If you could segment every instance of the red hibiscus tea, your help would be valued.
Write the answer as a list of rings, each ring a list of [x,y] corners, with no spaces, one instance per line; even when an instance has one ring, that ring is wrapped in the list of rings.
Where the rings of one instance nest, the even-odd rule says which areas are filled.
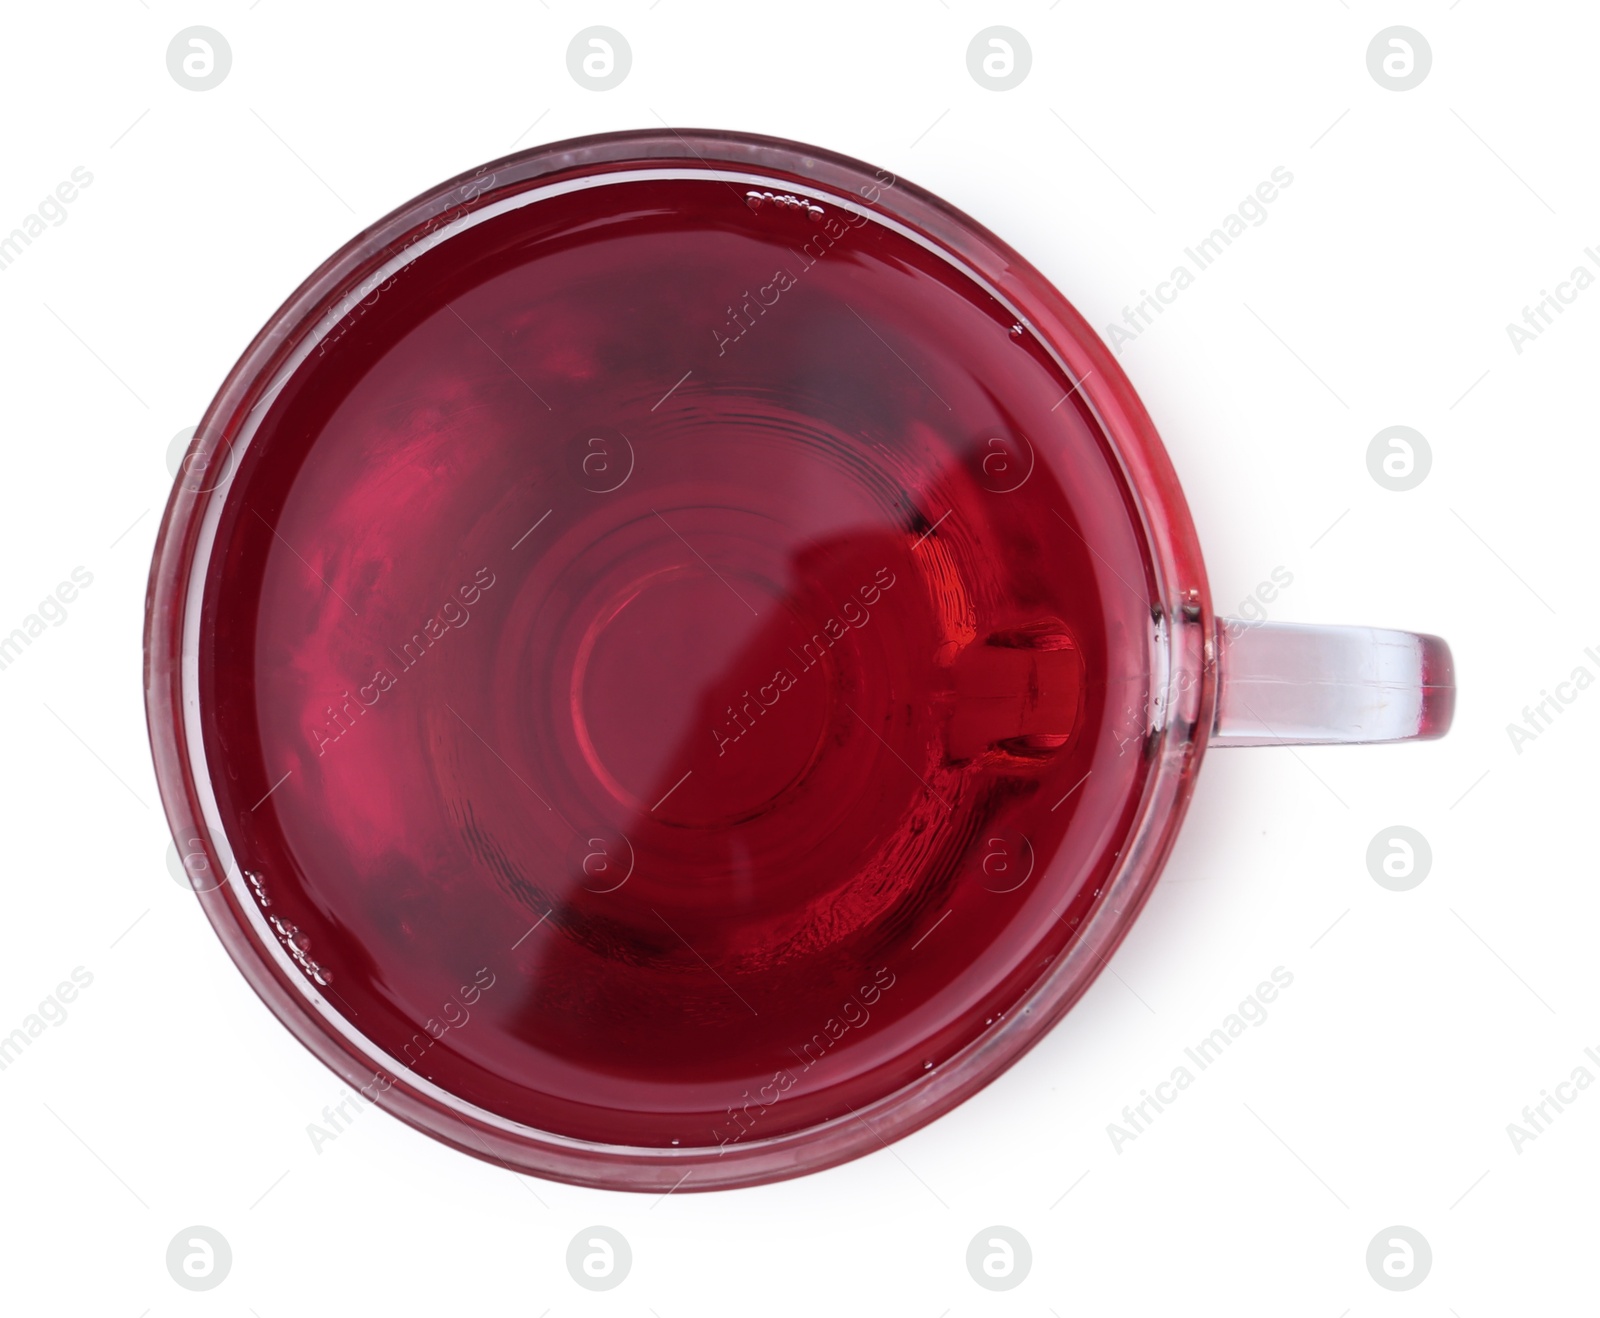
[[[722,1147],[814,1126],[914,1080],[990,1030],[1063,951],[1113,866],[1149,767],[1141,751],[1151,654],[1148,573],[1124,480],[1073,380],[983,285],[918,239],[837,201],[662,170],[488,213],[402,264],[336,321],[268,403],[227,487],[206,590],[197,664],[205,754],[236,859],[275,937],[352,1030],[404,1070],[498,1116],[576,1140],[641,1146]]]

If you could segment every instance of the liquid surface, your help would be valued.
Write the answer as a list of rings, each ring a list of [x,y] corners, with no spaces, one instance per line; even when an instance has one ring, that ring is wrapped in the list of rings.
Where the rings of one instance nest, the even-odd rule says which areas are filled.
[[[1145,569],[1122,487],[1070,382],[984,291],[913,242],[818,199],[795,208],[716,181],[620,183],[554,198],[476,226],[420,258],[347,315],[278,395],[232,480],[208,593],[201,664],[208,758],[234,850],[283,946],[353,1026],[402,1066],[497,1114],[577,1139],[652,1146],[736,1145],[840,1116],[916,1078],[992,1027],[1066,946],[1110,869],[1145,772],[1139,736],[1147,676]]]

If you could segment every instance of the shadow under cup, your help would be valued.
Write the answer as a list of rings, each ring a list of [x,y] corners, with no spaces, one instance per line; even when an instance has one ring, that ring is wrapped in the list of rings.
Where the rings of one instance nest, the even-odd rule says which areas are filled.
[[[430,193],[370,229],[313,276],[246,353],[208,413],[168,510],[152,575],[147,681],[158,775],[180,847],[205,858],[201,901],[232,955],[274,1011],[352,1086],[438,1138],[526,1171],[621,1189],[710,1188],[789,1176],[866,1152],[946,1111],[1013,1061],[1083,992],[1143,901],[1176,827],[1215,692],[1200,641],[1211,619],[1192,529],[1166,459],[1125,379],[1072,309],[1008,248],[926,193],[853,162],[765,138],[633,133],[541,148]]]

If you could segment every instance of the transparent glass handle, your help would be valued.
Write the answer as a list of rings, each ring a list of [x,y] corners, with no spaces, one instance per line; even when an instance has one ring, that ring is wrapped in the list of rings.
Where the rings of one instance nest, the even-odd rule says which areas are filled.
[[[1213,746],[1301,745],[1385,742],[1442,737],[1451,725],[1455,699],[1453,660],[1447,643],[1436,636],[1375,628],[1264,623],[1219,618],[1216,633],[1219,681],[1215,723],[1210,741]]]

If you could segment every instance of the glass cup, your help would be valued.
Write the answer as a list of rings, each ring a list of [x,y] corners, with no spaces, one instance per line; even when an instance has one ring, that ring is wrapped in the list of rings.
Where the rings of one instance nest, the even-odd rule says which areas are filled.
[[[1454,706],[1451,655],[1441,639],[1394,631],[1216,618],[1193,524],[1168,457],[1129,382],[1089,326],[1019,254],[951,207],[892,174],[807,146],[727,132],[649,132],[588,137],[510,156],[430,191],[367,229],[315,272],[252,342],[205,413],[169,502],[151,570],[146,638],[147,708],[157,775],[176,844],[213,928],[269,1009],[359,1095],[463,1151],[542,1177],[654,1193],[754,1184],[812,1171],[877,1148],[946,1112],[1009,1066],[1081,997],[1136,918],[1169,854],[1206,747],[1388,741],[1443,736]]]

